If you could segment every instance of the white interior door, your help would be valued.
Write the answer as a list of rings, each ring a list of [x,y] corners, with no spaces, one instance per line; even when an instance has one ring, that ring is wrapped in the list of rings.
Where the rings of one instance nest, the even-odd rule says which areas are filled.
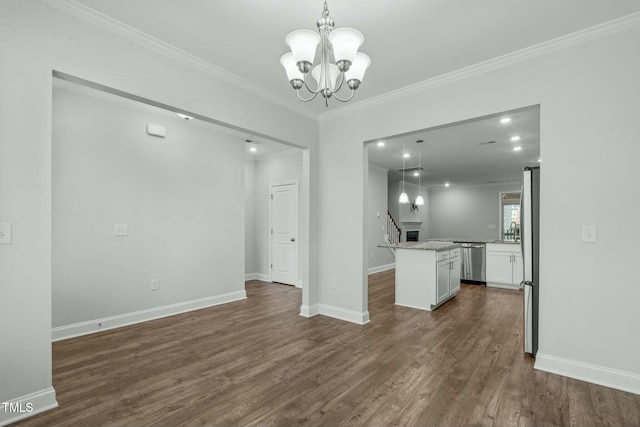
[[[271,266],[271,281],[288,284],[296,286],[298,281],[298,186],[296,182],[271,185],[271,225],[270,244]]]

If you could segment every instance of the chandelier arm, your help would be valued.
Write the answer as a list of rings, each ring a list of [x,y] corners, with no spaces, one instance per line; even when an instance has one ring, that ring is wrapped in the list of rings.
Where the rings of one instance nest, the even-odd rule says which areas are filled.
[[[340,74],[340,82],[337,86],[334,91],[334,94],[338,92],[340,90],[344,83],[346,79],[345,78],[345,74],[346,73],[342,72]]]
[[[342,99],[336,95],[338,94],[336,93],[333,94],[336,100],[337,100],[344,103],[350,101],[353,97],[355,93],[355,89],[351,89],[351,93],[349,97],[346,99]]]
[[[304,78],[303,80],[305,88],[311,93],[315,95],[316,95],[320,92],[321,88],[321,86],[318,82],[317,87],[317,89],[316,90],[312,90],[309,86],[307,82],[307,75],[311,74],[310,73],[310,72],[304,74]]]
[[[316,98],[319,92],[310,92],[314,94],[310,97],[311,98],[306,99],[301,96],[300,93],[299,89],[296,89],[296,92],[298,99],[304,102],[308,102]]]

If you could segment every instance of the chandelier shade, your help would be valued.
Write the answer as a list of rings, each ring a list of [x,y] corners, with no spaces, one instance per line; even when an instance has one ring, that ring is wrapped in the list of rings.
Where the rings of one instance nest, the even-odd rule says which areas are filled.
[[[304,80],[304,73],[300,72],[297,66],[294,58],[293,53],[289,52],[282,56],[280,61],[282,66],[284,67],[289,81],[296,80],[294,79],[300,80]]]
[[[333,48],[334,60],[338,63],[345,61],[349,63],[349,66],[352,63],[359,48],[362,44],[364,40],[362,33],[357,30],[350,28],[339,28],[334,30],[327,36]]]
[[[319,88],[322,90],[326,89],[328,85],[328,87],[331,91],[335,91],[337,82],[340,75],[340,72],[338,68],[335,64],[328,64],[328,68],[329,72],[326,79],[322,68],[320,65],[315,66],[311,71],[312,78],[317,82]]]
[[[356,80],[360,83],[362,81],[366,70],[371,63],[369,56],[363,53],[357,52],[349,70],[345,73],[345,77],[349,83],[349,81]]]
[[[424,201],[423,196],[419,195],[416,197],[415,204],[415,205],[419,206],[423,206],[424,205]]]
[[[319,34],[310,30],[297,30],[292,32],[286,37],[285,41],[290,48],[296,64],[298,64],[306,62],[310,64],[314,62],[317,47],[321,40],[321,38]]]
[[[348,27],[334,29],[334,21],[330,16],[326,0],[325,0],[322,16],[317,22],[318,32],[303,29],[294,31],[288,34],[285,41],[292,51],[282,56],[280,61],[286,72],[288,80],[295,91],[299,99],[305,102],[313,100],[320,93],[325,99],[325,104],[328,108],[328,98],[333,97],[341,102],[347,102],[353,98],[356,89],[360,86],[366,70],[371,64],[370,57],[357,51],[364,42],[364,37],[360,31]],[[346,99],[337,94],[344,85],[352,91]],[[311,95],[306,99],[300,91],[304,87]],[[320,53],[316,52],[320,45]],[[315,80],[315,84],[309,80]]]

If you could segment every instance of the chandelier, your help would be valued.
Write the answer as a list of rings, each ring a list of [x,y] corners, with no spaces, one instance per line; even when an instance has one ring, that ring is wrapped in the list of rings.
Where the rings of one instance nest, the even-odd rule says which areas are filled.
[[[341,102],[346,102],[352,99],[356,89],[358,88],[371,61],[367,55],[358,51],[365,38],[358,30],[350,28],[340,28],[334,29],[334,22],[330,17],[328,7],[325,0],[322,16],[317,22],[319,33],[309,30],[297,30],[290,33],[285,40],[291,51],[282,56],[280,61],[286,72],[287,76],[299,99],[305,102],[311,101],[320,93],[325,99],[325,104],[328,108],[328,101],[331,96]],[[337,93],[345,83],[352,93],[346,98],[340,98]],[[321,44],[320,62],[314,66],[318,44]],[[304,86],[311,96],[304,98],[300,93],[300,89]],[[315,82],[314,86],[309,84],[309,73]]]

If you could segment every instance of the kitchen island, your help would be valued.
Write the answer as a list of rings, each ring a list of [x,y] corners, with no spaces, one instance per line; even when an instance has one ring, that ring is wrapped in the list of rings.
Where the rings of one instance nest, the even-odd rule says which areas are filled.
[[[452,242],[405,242],[401,243],[381,246],[395,249],[396,262],[395,273],[395,304],[398,305],[431,311],[455,296],[460,288],[460,245]]]

